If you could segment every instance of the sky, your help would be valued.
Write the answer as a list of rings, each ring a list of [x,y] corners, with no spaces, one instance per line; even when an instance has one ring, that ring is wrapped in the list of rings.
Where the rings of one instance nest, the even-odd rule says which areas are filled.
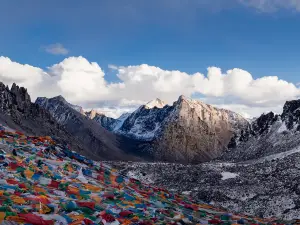
[[[23,1],[13,0],[0,0],[0,80],[9,86],[14,82],[27,88],[33,100],[39,96],[53,97],[61,94],[71,103],[80,105],[87,109],[95,108],[115,117],[155,98],[159,98],[171,104],[182,94],[216,106],[233,110],[247,117],[257,116],[264,112],[273,111],[280,113],[285,101],[300,98],[300,63],[300,29],[300,0],[129,0],[90,0],[86,1],[72,0],[61,1],[57,0],[48,1],[32,0]]]

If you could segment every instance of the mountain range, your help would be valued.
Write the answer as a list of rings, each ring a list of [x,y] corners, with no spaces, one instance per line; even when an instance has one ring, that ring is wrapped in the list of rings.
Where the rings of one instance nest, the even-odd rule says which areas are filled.
[[[145,182],[192,195],[194,198],[227,208],[233,211],[247,213],[264,217],[270,217],[274,216],[284,219],[300,218],[300,177],[300,100],[287,101],[283,107],[283,113],[279,115],[272,112],[264,114],[250,122],[238,114],[228,110],[220,109],[196,100],[181,96],[172,105],[168,105],[158,98],[138,108],[133,113],[127,113],[116,119],[108,117],[104,114],[93,110],[86,112],[82,107],[69,103],[61,96],[50,98],[39,97],[33,104],[25,88],[13,84],[10,89],[0,82],[0,123],[30,135],[46,135],[51,136],[59,142],[68,143],[73,150],[95,160],[103,160],[117,168],[126,176],[137,178]]]
[[[233,134],[247,127],[249,122],[238,114],[230,111],[213,107],[202,102],[190,99],[182,96],[171,106],[167,105],[162,101],[158,99],[141,106],[132,113],[128,113],[117,119],[110,118],[93,110],[88,112],[82,112],[82,109],[69,103],[62,97],[58,96],[50,99],[44,98],[37,98],[35,103],[49,112],[60,125],[64,126],[66,130],[83,142],[83,144],[93,150],[98,155],[102,154],[111,160],[118,155],[123,159],[127,159],[121,152],[130,153],[136,156],[144,157],[144,159],[175,162],[192,163],[203,162],[218,157],[226,147],[230,140]]]

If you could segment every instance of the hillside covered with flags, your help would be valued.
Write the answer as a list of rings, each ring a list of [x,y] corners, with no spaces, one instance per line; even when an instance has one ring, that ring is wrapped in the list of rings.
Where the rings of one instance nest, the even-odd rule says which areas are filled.
[[[113,225],[122,224],[219,224],[253,224],[284,223],[270,219],[261,219],[243,215],[235,215],[202,202],[193,202],[190,197],[170,192],[165,189],[148,185],[122,175],[116,170],[103,163],[90,160],[72,151],[66,146],[56,143],[54,138],[48,137],[31,137],[1,126],[0,138],[1,148],[0,163],[1,167],[0,174],[0,221],[11,221],[17,224],[74,224],[109,224]]]
[[[55,138],[47,137],[37,137],[27,136],[17,131],[1,126],[0,137],[1,146],[0,163],[0,219],[4,225],[9,221],[16,224],[31,224],[35,225],[42,224],[46,225],[57,224],[104,224],[109,225],[128,224],[138,224],[142,225],[155,224],[250,224],[285,223],[274,219],[261,219],[250,216],[232,214],[223,209],[214,207],[203,202],[194,202],[189,196],[173,193],[163,188],[148,185],[135,179],[124,176],[116,170],[103,163],[93,161],[73,151],[67,146],[56,143]],[[295,223],[298,221],[291,221],[288,223]]]

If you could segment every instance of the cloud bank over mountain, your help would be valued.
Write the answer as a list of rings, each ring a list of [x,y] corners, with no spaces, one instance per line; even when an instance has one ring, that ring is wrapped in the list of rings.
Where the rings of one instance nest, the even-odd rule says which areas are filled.
[[[58,63],[50,66],[44,69],[12,61],[11,59],[2,56],[0,59],[0,80],[9,85],[15,82],[27,88],[34,100],[39,96],[52,97],[58,95],[62,95],[70,102],[81,105],[86,108],[109,109],[115,110],[117,114],[111,116],[116,116],[124,111],[129,111],[139,105],[156,98],[160,98],[170,104],[177,99],[179,95],[196,96],[207,103],[234,110],[242,114],[250,116],[256,116],[263,112],[271,110],[276,111],[287,100],[298,98],[300,95],[300,89],[295,84],[282,80],[275,76],[266,76],[256,79],[248,72],[242,69],[234,68],[227,71],[223,71],[219,68],[215,67],[209,67],[206,74],[198,72],[193,74],[175,70],[171,71],[145,64],[130,66],[121,66],[109,65],[110,69],[115,70],[117,78],[115,82],[107,82],[104,70],[95,62],[90,62],[85,58],[81,56],[77,57],[69,57]]]

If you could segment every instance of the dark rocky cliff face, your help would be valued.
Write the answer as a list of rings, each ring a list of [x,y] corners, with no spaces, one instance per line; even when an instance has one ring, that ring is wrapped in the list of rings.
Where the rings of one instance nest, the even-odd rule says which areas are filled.
[[[49,112],[38,105],[31,102],[31,99],[27,91],[24,87],[20,87],[13,83],[11,90],[0,81],[0,122],[14,129],[16,129],[30,135],[40,135],[55,136],[58,141],[64,142],[70,144],[72,148],[76,151],[82,152],[83,149],[80,143],[74,138],[61,126],[57,123],[55,119],[51,116]]]
[[[300,100],[295,100],[291,101],[287,101],[284,106],[283,108],[283,112],[281,116],[281,117],[285,122],[288,129],[290,130],[294,128],[299,131],[300,131]]]
[[[102,114],[98,114],[98,112],[93,118],[94,122],[95,121],[103,127],[109,131],[113,131],[116,125],[119,121],[116,119],[109,117],[106,116]]]
[[[274,114],[273,112],[270,112],[266,114],[263,114],[250,124],[246,128],[246,129],[241,130],[240,133],[236,133],[232,138],[229,143],[228,146],[229,149],[236,148],[239,143],[247,142],[251,137],[255,138],[260,136],[269,132],[269,130],[274,123],[279,120],[279,116]]]

